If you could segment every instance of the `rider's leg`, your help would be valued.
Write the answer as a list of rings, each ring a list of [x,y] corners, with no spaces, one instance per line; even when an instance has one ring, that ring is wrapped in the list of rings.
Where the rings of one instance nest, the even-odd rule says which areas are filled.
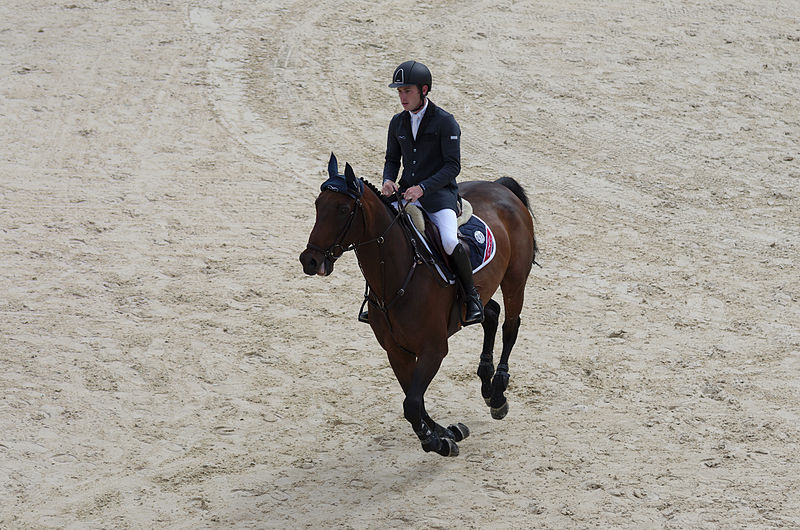
[[[428,212],[429,216],[438,229],[441,237],[442,244],[446,253],[451,256],[455,248],[459,246],[457,218],[455,211],[447,208],[434,212]]]
[[[461,282],[467,296],[466,313],[464,320],[464,325],[468,325],[482,322],[484,317],[482,302],[473,282],[472,267],[468,255],[458,239],[457,234],[458,229],[456,212],[450,209],[443,209],[429,214],[432,220],[436,224],[441,236],[443,246],[445,250],[452,258],[456,274]]]

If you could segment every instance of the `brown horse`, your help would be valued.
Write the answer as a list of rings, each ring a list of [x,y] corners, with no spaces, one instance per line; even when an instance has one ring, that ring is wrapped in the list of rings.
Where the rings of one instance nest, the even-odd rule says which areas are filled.
[[[316,221],[300,258],[305,274],[327,276],[332,273],[335,261],[347,250],[354,251],[368,286],[369,322],[378,341],[388,354],[389,361],[404,392],[404,415],[419,438],[425,451],[434,451],[444,456],[457,456],[457,443],[469,435],[469,429],[460,423],[445,428],[434,421],[425,410],[424,395],[448,351],[448,337],[459,328],[463,309],[456,286],[444,284],[418,253],[418,243],[405,228],[404,212],[395,210],[374,186],[356,178],[349,163],[343,176],[338,174],[336,158],[331,154],[329,176],[316,200]],[[506,177],[494,182],[467,182],[459,184],[459,193],[472,204],[475,213],[490,226],[495,236],[496,251],[494,259],[475,274],[475,284],[485,305],[484,336],[478,371],[482,393],[495,419],[502,419],[507,414],[508,404],[504,393],[509,382],[508,359],[518,334],[525,285],[537,252],[532,215],[525,192],[516,180]],[[500,310],[500,305],[491,298],[498,288],[502,288],[505,313],[502,354],[495,372],[493,363],[493,351]]]

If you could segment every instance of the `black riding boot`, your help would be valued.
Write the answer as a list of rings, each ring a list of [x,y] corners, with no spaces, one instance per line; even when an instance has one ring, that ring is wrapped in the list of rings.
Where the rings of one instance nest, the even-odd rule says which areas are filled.
[[[484,320],[483,305],[474,284],[471,264],[468,256],[463,246],[459,243],[454,250],[451,256],[457,276],[461,282],[467,296],[466,307],[466,314],[463,322],[464,326],[480,323]]]

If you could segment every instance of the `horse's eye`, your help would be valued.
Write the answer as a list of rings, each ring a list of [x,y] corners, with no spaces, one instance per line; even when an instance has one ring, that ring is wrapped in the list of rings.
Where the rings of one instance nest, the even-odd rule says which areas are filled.
[[[350,209],[348,205],[340,205],[338,208],[338,214],[341,215],[345,215],[349,213]]]

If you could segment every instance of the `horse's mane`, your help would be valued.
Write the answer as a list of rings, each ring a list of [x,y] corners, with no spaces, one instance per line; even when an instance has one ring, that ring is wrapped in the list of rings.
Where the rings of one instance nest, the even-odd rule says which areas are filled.
[[[369,190],[370,189],[392,213],[396,213],[395,209],[392,205],[392,201],[391,197],[383,196],[376,186],[371,183],[363,178],[359,178]]]

